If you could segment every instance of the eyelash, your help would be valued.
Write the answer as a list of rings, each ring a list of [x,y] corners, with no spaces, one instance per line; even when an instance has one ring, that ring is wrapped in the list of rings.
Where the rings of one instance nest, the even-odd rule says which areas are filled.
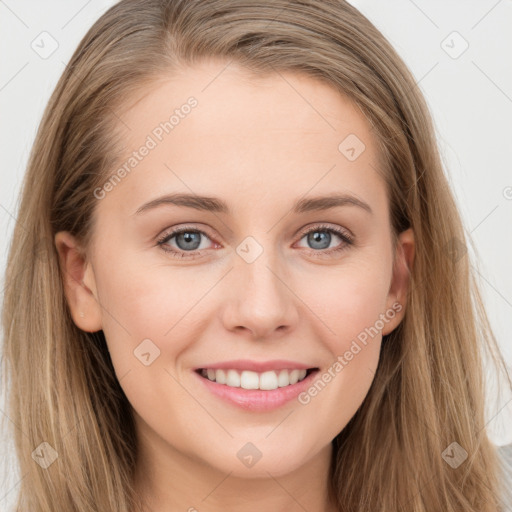
[[[354,243],[354,238],[345,231],[340,229],[331,227],[324,225],[320,225],[301,232],[299,241],[311,232],[328,232],[333,233],[341,238],[343,242],[339,247],[328,249],[318,250],[310,249],[306,249],[307,252],[315,254],[315,257],[327,257],[345,250]],[[202,255],[203,250],[189,251],[177,250],[168,248],[166,243],[176,236],[182,233],[187,232],[199,234],[211,239],[209,235],[203,231],[190,227],[182,227],[166,233],[158,239],[157,244],[167,253],[172,257],[179,259],[194,259]]]

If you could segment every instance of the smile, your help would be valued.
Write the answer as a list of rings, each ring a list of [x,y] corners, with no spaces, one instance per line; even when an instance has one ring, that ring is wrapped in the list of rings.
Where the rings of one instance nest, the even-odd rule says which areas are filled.
[[[201,376],[213,382],[235,388],[242,388],[248,390],[265,390],[269,391],[288,386],[293,385],[305,379],[305,377],[315,369],[289,369],[273,370],[262,372],[249,371],[249,370],[240,371],[235,369],[215,369],[210,368],[197,370]]]
[[[223,368],[197,368],[192,373],[196,376],[204,390],[210,395],[237,408],[253,412],[269,412],[294,402],[297,396],[311,385],[319,372],[319,368],[295,367],[282,361],[271,364],[265,363],[261,364],[244,362],[241,368],[232,368],[235,364],[222,363]],[[246,368],[252,365],[252,369]],[[271,370],[269,366],[275,366]]]

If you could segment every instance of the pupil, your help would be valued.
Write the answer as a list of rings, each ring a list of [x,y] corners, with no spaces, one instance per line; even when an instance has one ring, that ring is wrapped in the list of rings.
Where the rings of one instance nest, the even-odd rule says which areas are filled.
[[[313,248],[320,249],[324,249],[328,247],[330,243],[331,234],[327,232],[323,231],[318,231],[311,233],[309,236],[310,239],[308,241],[314,245],[315,243],[320,242],[322,246],[317,246]],[[322,237],[324,242],[322,245]]]
[[[194,237],[196,238],[195,242],[199,242],[199,233],[185,232],[178,234],[176,242],[180,248],[181,249],[190,249],[194,250],[198,248],[199,243],[194,246]],[[179,243],[180,240],[184,240],[184,246],[180,246],[183,245]]]

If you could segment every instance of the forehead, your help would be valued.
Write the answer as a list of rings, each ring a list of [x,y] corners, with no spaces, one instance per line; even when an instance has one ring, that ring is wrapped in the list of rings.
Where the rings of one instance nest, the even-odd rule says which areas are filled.
[[[227,196],[243,191],[247,194],[252,190],[256,197],[269,196],[276,192],[293,195],[293,200],[313,189],[315,193],[325,192],[337,186],[357,194],[381,186],[377,171],[379,165],[374,136],[366,118],[352,101],[329,85],[303,74],[287,72],[257,75],[233,63],[206,61],[193,67],[185,67],[153,83],[133,102],[118,112],[120,130],[124,148],[119,164],[128,169],[126,176],[110,195],[127,194],[140,203],[164,189]],[[144,156],[136,155],[144,146],[149,147]],[[125,166],[131,157],[132,165]]]

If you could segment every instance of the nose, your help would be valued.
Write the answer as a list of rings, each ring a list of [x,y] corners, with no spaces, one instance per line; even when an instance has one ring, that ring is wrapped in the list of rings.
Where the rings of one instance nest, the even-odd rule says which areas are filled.
[[[277,262],[275,258],[266,257],[268,251],[264,251],[254,262],[248,263],[241,258],[237,258],[228,283],[229,290],[226,295],[222,319],[225,327],[231,331],[247,331],[252,339],[261,340],[283,335],[293,329],[299,318],[297,306],[300,301],[293,291],[292,280],[283,263]]]

